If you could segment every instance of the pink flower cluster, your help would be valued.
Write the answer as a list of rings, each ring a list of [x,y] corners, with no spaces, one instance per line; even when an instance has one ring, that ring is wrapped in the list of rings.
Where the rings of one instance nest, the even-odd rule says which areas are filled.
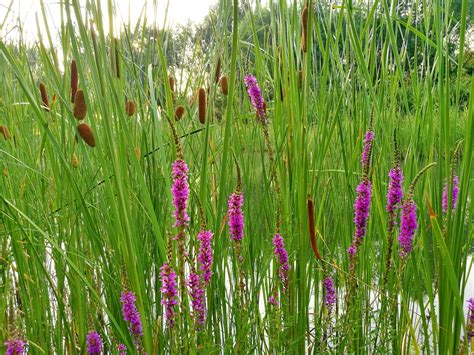
[[[189,170],[185,161],[181,159],[177,159],[173,164],[173,170],[172,174],[173,178],[173,185],[171,190],[172,192],[174,209],[175,227],[179,227],[184,228],[188,226],[190,219],[187,213],[187,209],[189,194],[188,176],[187,175]]]
[[[283,293],[286,293],[288,286],[288,272],[290,268],[288,261],[288,255],[285,246],[283,237],[279,234],[275,234],[273,240],[274,250],[275,256],[279,264],[278,274],[281,281],[283,285]]]
[[[244,199],[242,193],[238,192],[233,192],[230,197],[228,204],[228,219],[229,217],[228,224],[229,228],[232,241],[233,240],[239,242],[242,240],[243,235],[243,231],[244,225],[242,208]]]
[[[165,316],[167,323],[170,328],[174,326],[176,313],[174,308],[178,303],[177,298],[178,296],[176,278],[176,274],[172,267],[168,263],[164,263],[160,270],[160,276],[161,286],[160,290],[162,294],[162,299],[161,303],[165,308]]]

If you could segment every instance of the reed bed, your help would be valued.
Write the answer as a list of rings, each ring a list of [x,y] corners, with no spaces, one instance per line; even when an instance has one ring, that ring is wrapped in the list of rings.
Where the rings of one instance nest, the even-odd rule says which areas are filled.
[[[459,21],[450,15],[451,3],[444,0],[401,6],[385,1],[330,4],[311,1],[269,1],[267,5],[220,0],[207,19],[207,31],[196,30],[178,66],[169,28],[158,29],[144,11],[136,24],[122,23],[114,14],[114,2],[66,0],[60,2],[61,23],[55,34],[46,12],[36,19],[47,29],[33,45],[21,40],[0,40],[0,162],[3,172],[0,188],[0,339],[7,354],[56,354],[269,353],[415,353],[438,354],[470,353],[474,325],[474,289],[469,288],[473,231],[474,78],[464,67],[469,0],[462,0]]]

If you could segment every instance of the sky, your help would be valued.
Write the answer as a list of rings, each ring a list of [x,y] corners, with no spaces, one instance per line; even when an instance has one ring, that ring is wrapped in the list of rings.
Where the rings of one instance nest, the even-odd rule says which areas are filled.
[[[127,23],[130,19],[130,24],[135,24],[144,8],[146,9],[147,22],[151,21],[156,17],[156,22],[159,27],[163,26],[166,10],[166,6],[169,5],[167,19],[168,24],[172,26],[179,24],[184,24],[190,21],[196,23],[203,20],[212,5],[216,4],[218,0],[170,0],[168,4],[168,0],[113,0],[117,6],[116,18]],[[0,0],[0,39],[14,38],[19,32],[15,30],[19,18],[24,27],[24,34],[27,41],[34,42],[37,37],[37,33],[36,14],[41,19],[41,0],[14,0],[6,21],[5,20],[10,4],[13,0]],[[57,27],[60,21],[59,0],[44,0],[48,21],[52,21],[49,25],[53,33],[58,31],[53,30],[51,26]],[[106,8],[107,0],[101,0],[104,12]],[[157,4],[156,12],[153,10],[155,1]],[[79,0],[82,5],[87,1]],[[40,27],[44,26],[41,20]]]

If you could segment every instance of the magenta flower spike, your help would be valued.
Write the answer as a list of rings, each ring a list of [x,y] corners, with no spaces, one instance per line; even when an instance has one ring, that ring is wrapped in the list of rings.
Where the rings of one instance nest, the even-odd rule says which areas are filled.
[[[206,307],[205,292],[203,286],[200,281],[199,275],[193,272],[188,277],[187,283],[189,288],[189,292],[193,311],[193,315],[198,325],[204,325],[206,318]]]
[[[261,120],[264,125],[267,123],[264,102],[262,95],[255,76],[249,74],[245,76],[244,80],[247,90],[249,97],[257,115]]]
[[[188,226],[190,219],[187,212],[187,208],[189,195],[188,174],[189,170],[185,161],[181,159],[177,159],[173,164],[173,170],[172,174],[173,178],[173,185],[171,190],[172,192],[174,209],[175,227],[184,228]]]
[[[400,167],[397,166],[390,170],[389,175],[389,186],[387,196],[387,200],[386,211],[390,213],[391,220],[390,222],[393,228],[396,224],[396,211],[400,208],[403,196],[402,186],[403,180],[403,174]]]
[[[87,346],[87,350],[89,354],[100,354],[102,351],[102,340],[99,334],[95,331],[92,331],[87,334],[86,338]]]
[[[283,285],[283,293],[286,293],[288,286],[288,272],[290,268],[288,261],[288,255],[285,246],[283,237],[279,234],[275,234],[273,240],[274,250],[275,256],[279,264],[278,273],[280,279]]]
[[[118,344],[117,346],[117,350],[119,354],[120,355],[126,355],[126,351],[127,349],[125,345],[123,344]]]
[[[140,344],[143,334],[142,325],[140,318],[140,316],[135,304],[136,300],[136,297],[134,293],[130,291],[126,291],[121,294],[122,311],[123,319],[127,322],[129,322],[129,331],[132,336],[136,345]]]
[[[357,195],[356,200],[354,206],[354,215],[355,213],[354,222],[356,227],[354,237],[351,245],[347,250],[351,258],[354,258],[357,252],[358,247],[361,243],[366,234],[366,231],[371,201],[371,194],[372,186],[370,181],[365,177],[359,184],[356,189]]]
[[[451,206],[453,211],[456,209],[458,197],[459,189],[459,180],[458,176],[455,175],[453,178],[452,195]],[[442,209],[445,214],[448,212],[448,187],[446,182],[445,182],[443,191],[442,200]]]
[[[469,344],[474,336],[474,298],[471,298],[467,301],[468,305],[468,313],[469,311],[468,317],[466,331],[468,342]]]
[[[204,282],[204,286],[208,285],[211,279],[212,275],[213,253],[212,247],[212,243],[213,233],[210,231],[201,231],[197,237],[200,242],[198,258],[199,268],[200,272],[201,270],[201,275]]]
[[[336,295],[336,291],[333,278],[329,276],[323,280],[323,285],[325,292],[325,305],[329,310],[333,307],[336,302],[337,297]]]
[[[267,301],[268,303],[269,304],[273,306],[277,307],[279,306],[279,302],[278,301],[274,295],[273,295],[269,297]]]
[[[241,192],[235,192],[230,195],[228,206],[228,224],[230,232],[230,236],[232,240],[238,242],[242,241],[244,224],[242,208],[244,200]]]
[[[178,295],[176,279],[176,274],[172,267],[169,264],[165,263],[161,268],[160,274],[162,299],[161,303],[165,308],[165,318],[166,318],[168,327],[172,328],[175,324],[175,320],[176,312],[174,308],[178,303],[177,299]]]
[[[412,250],[412,246],[415,232],[417,228],[417,216],[416,212],[417,210],[416,205],[413,200],[410,193],[408,198],[404,200],[402,207],[400,233],[398,238],[401,248],[400,257],[406,257]]]
[[[11,339],[7,340],[4,344],[6,347],[6,355],[23,355],[27,348],[27,345],[25,341],[17,338],[18,339]]]

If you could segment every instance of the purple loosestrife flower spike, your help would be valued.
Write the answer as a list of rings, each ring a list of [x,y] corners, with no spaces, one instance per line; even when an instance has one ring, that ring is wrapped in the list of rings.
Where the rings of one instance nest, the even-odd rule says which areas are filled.
[[[192,304],[193,315],[198,325],[204,325],[206,318],[206,309],[205,292],[200,281],[199,275],[193,272],[188,276],[187,284],[189,288],[189,292]]]
[[[278,299],[277,301],[274,295],[270,296],[268,299],[268,303],[271,305],[278,307],[279,305]]]
[[[359,184],[356,189],[357,195],[356,200],[354,206],[354,211],[355,215],[354,219],[355,227],[356,227],[354,237],[351,245],[348,250],[347,250],[351,258],[355,257],[358,247],[361,243],[366,234],[367,223],[369,215],[370,206],[371,200],[371,192],[372,186],[370,181],[365,177]]]
[[[288,255],[285,246],[283,237],[279,234],[275,234],[273,240],[274,250],[275,256],[280,265],[279,264],[278,274],[281,281],[283,285],[283,293],[286,293],[288,286],[288,272],[290,268],[288,261]]]
[[[177,159],[173,164],[173,170],[172,174],[173,178],[173,185],[171,189],[173,197],[173,204],[175,209],[174,213],[175,223],[175,227],[180,227],[184,228],[188,226],[190,219],[187,213],[187,207],[189,195],[188,177],[187,175],[189,170],[185,161],[181,159]]]
[[[325,292],[325,304],[327,308],[331,309],[332,307],[336,302],[337,297],[336,294],[336,290],[334,285],[334,281],[332,277],[328,276],[323,281],[323,285]]]
[[[102,350],[102,341],[100,336],[97,332],[93,331],[87,334],[86,338],[88,350],[87,350],[89,354],[100,354]]]
[[[404,201],[402,207],[400,233],[398,238],[401,248],[400,254],[402,258],[406,256],[412,251],[412,245],[415,232],[417,228],[417,217],[416,212],[417,210],[416,205],[413,200],[410,192],[408,196]]]
[[[249,96],[251,100],[252,105],[253,105],[258,116],[261,120],[264,125],[266,124],[266,115],[265,111],[264,102],[260,89],[258,85],[257,80],[254,76],[249,74],[245,76],[244,80],[247,90]]]
[[[197,237],[200,242],[198,260],[200,267],[201,274],[205,285],[209,284],[212,274],[213,255],[212,244],[211,245],[213,234],[211,231],[201,231]]]
[[[468,342],[469,344],[474,336],[474,298],[471,298],[467,301],[468,305],[468,311],[469,311],[467,323],[466,331]]]
[[[26,349],[27,345],[25,341],[21,339],[9,339],[3,344],[7,347],[6,351],[6,355],[23,355]]]
[[[244,225],[242,208],[244,199],[241,192],[237,191],[237,192],[232,193],[229,199],[228,206],[228,224],[230,232],[231,239],[237,242],[241,242],[243,235],[243,231]]]
[[[161,304],[165,306],[165,318],[167,319],[167,323],[170,328],[174,326],[176,313],[174,307],[178,304],[177,297],[178,296],[176,280],[176,274],[172,267],[169,264],[165,263],[161,268],[160,274],[162,299]]]
[[[364,172],[367,172],[370,161],[370,156],[372,148],[373,141],[375,137],[374,132],[370,129],[366,132],[364,140],[363,150],[361,158],[362,167]]]
[[[458,198],[459,188],[459,180],[458,176],[455,175],[453,178],[452,197],[451,206],[452,204],[452,210],[453,212],[456,208]],[[448,187],[446,182],[445,182],[443,191],[442,202],[442,209],[445,214],[448,212]]]
[[[129,323],[129,331],[133,338],[136,344],[139,344],[141,338],[143,334],[142,326],[139,313],[135,305],[136,297],[131,291],[126,291],[121,294],[122,311],[123,319]]]
[[[120,355],[126,355],[126,351],[127,349],[125,345],[124,344],[121,344],[117,345],[117,351],[118,351]]]
[[[402,186],[403,178],[403,174],[400,167],[397,166],[390,170],[389,175],[389,186],[387,196],[387,201],[386,210],[390,215],[390,220],[389,222],[392,229],[396,224],[396,210],[400,207],[403,196]]]

